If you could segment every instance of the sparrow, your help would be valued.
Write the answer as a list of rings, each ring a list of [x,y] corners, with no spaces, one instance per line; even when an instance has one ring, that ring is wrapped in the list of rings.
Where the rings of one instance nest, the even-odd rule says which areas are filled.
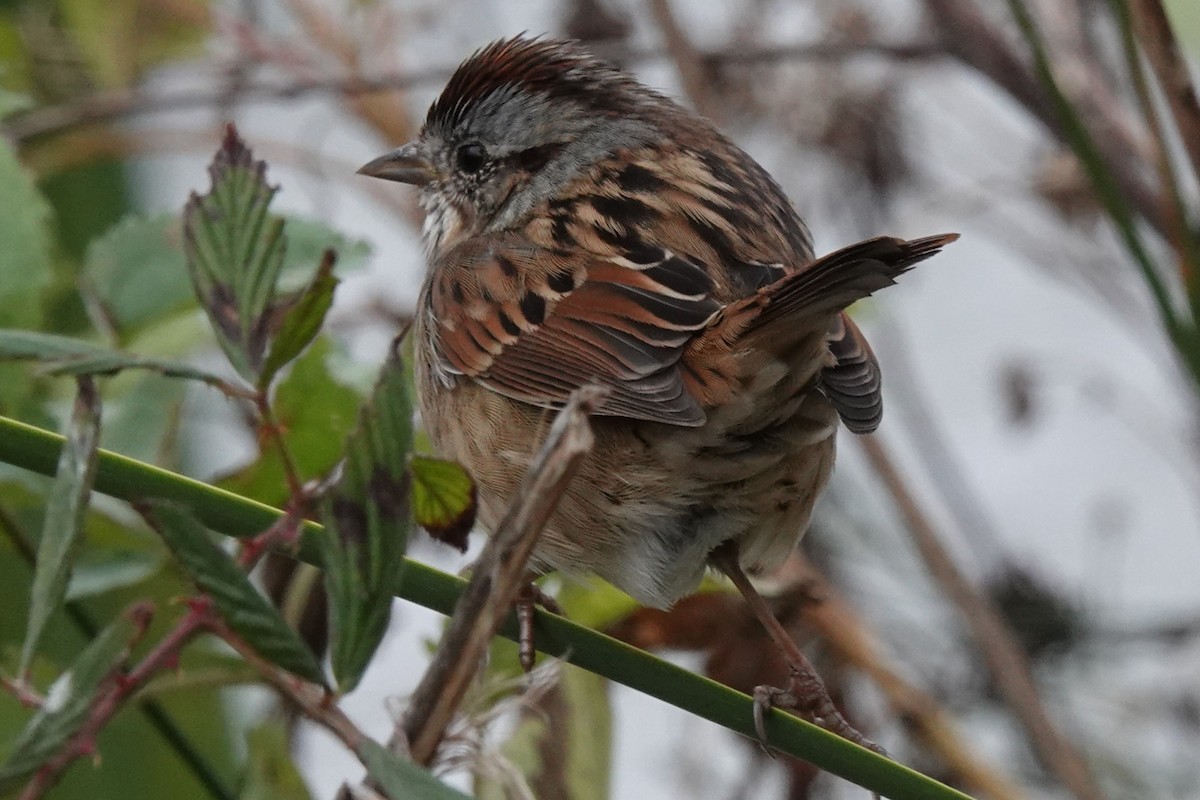
[[[713,124],[568,41],[518,36],[490,44],[463,61],[429,110],[418,139],[363,165],[359,173],[418,186],[428,266],[414,319],[415,372],[421,416],[437,451],[465,465],[478,484],[479,522],[486,530],[498,523],[558,409],[580,386],[602,384],[608,395],[592,420],[596,443],[540,537],[532,559],[535,570],[597,574],[648,606],[663,608],[695,590],[710,566],[728,574],[782,649],[792,671],[787,690],[761,687],[756,723],[767,704],[784,705],[854,741],[870,745],[835,709],[814,669],[775,619],[747,576],[777,566],[797,544],[832,468],[839,422],[856,434],[874,431],[882,414],[879,366],[861,331],[843,311],[957,238],[955,233],[910,240],[876,237],[815,260],[809,232],[775,179]]]

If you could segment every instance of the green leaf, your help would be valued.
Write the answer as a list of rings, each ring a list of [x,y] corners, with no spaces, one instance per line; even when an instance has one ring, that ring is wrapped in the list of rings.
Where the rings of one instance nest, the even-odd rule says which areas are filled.
[[[51,254],[50,207],[19,162],[11,146],[4,140],[0,139],[0,223],[0,301],[0,326],[38,327],[42,319],[43,295],[52,278],[53,268]]]
[[[311,800],[312,796],[290,754],[286,732],[281,724],[266,723],[250,730],[246,735],[248,750],[248,768],[244,786],[240,795],[240,800]]]
[[[167,501],[147,501],[144,517],[161,535],[201,591],[213,600],[217,609],[231,629],[244,639],[261,655],[284,669],[313,682],[324,684],[324,677],[314,654],[286,623],[278,611],[251,583],[247,575],[228,554],[213,542],[206,528],[181,507]]]
[[[0,329],[0,360],[33,360],[42,363],[49,373],[74,375],[111,374],[127,369],[146,369],[171,377],[197,380],[212,384],[219,384],[223,382],[219,376],[180,362],[146,357],[111,349],[82,340],[29,330]]]
[[[470,800],[467,796],[439,781],[434,776],[411,761],[392,754],[373,740],[367,739],[358,747],[357,754],[367,770],[368,774],[381,788],[385,796],[394,800]]]
[[[277,189],[266,183],[266,162],[254,160],[251,151],[230,124],[222,146],[209,167],[212,188],[203,197],[193,192],[184,210],[184,240],[188,269],[197,296],[209,317],[223,349],[238,372],[253,383],[259,373],[269,334],[272,303],[284,256],[283,220],[267,211]]]
[[[332,272],[336,257],[334,251],[326,250],[322,257],[318,270],[309,284],[298,297],[288,306],[274,335],[258,381],[260,389],[268,386],[278,370],[296,358],[316,337],[332,304],[335,290],[338,283]]]
[[[475,520],[477,505],[475,484],[464,468],[455,462],[414,455],[410,460],[409,468],[412,481],[412,506],[415,520],[435,538],[465,552],[467,548],[467,539]]]
[[[92,379],[78,378],[78,391],[65,445],[60,456],[54,484],[49,496],[38,552],[26,634],[22,648],[19,673],[26,674],[52,614],[62,606],[77,544],[80,537],[95,472],[100,420],[100,401]]]
[[[23,777],[42,767],[79,729],[86,720],[93,701],[128,658],[131,646],[149,622],[150,608],[140,604],[121,616],[91,642],[69,669],[51,687],[47,693],[45,705],[29,722],[6,760],[0,767],[0,792],[7,790]]]
[[[392,592],[399,581],[410,524],[408,458],[412,441],[412,410],[406,373],[394,343],[392,355],[385,364],[369,402],[363,407],[358,426],[348,439],[341,476],[325,498],[322,511],[327,530],[318,540],[324,558],[332,637],[331,661],[340,690],[348,691],[356,685],[384,635],[391,616]]]
[[[176,215],[161,214],[149,217],[133,215],[127,216],[101,236],[93,240],[87,250],[82,273],[86,291],[93,296],[94,305],[117,331],[124,334],[144,327],[192,306],[194,298],[186,270],[182,246],[182,225]]]

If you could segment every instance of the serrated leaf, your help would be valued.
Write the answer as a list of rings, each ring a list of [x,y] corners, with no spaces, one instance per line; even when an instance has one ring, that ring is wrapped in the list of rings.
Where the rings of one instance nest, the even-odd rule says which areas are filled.
[[[356,685],[384,635],[390,618],[393,591],[401,572],[410,524],[408,458],[412,440],[412,409],[406,372],[395,348],[385,364],[369,401],[362,410],[357,427],[348,438],[340,478],[326,496],[322,510],[327,532],[318,539],[324,558],[332,637],[331,659],[339,690],[348,691]]]
[[[264,356],[269,332],[270,310],[284,256],[283,220],[267,211],[277,189],[266,182],[266,162],[254,160],[250,150],[231,124],[223,143],[209,167],[211,187],[205,195],[192,194],[184,210],[184,240],[189,274],[199,300],[209,317],[220,344],[236,370],[249,380],[255,381]]]
[[[248,766],[245,782],[238,800],[311,800],[312,796],[292,758],[286,732],[281,724],[265,723],[247,732]]]
[[[177,215],[161,214],[153,216],[127,216],[88,246],[82,273],[86,290],[93,298],[95,305],[117,331],[125,333],[137,330],[190,307],[194,302],[192,288],[187,275],[182,245],[182,227]]]
[[[209,383],[221,383],[219,376],[180,362],[146,357],[111,349],[82,340],[30,330],[0,329],[0,360],[31,360],[41,362],[48,373],[67,375],[108,375],[127,369],[145,369],[171,377],[197,380]]]
[[[251,583],[248,577],[231,556],[214,543],[205,527],[182,507],[172,503],[156,500],[147,502],[144,515],[179,560],[189,576],[202,592],[212,599],[218,611],[232,630],[244,639],[261,655],[281,667],[308,680],[323,684],[325,680],[316,657],[284,620],[280,613]]]
[[[322,258],[317,272],[309,284],[284,312],[277,331],[273,332],[269,351],[262,368],[259,380],[259,388],[268,386],[278,370],[300,355],[318,334],[333,300],[338,280],[331,274],[337,257],[332,250],[326,250]]]
[[[369,776],[379,785],[385,796],[393,800],[470,800],[468,796],[437,780],[434,776],[411,761],[392,754],[373,740],[367,739],[358,748],[357,755],[366,768]]]
[[[64,746],[86,720],[93,701],[122,664],[128,659],[130,648],[148,624],[150,611],[147,605],[137,606],[116,620],[93,640],[71,666],[51,687],[46,696],[46,703],[26,726],[8,757],[0,767],[0,792],[4,792],[25,776],[38,769]]]
[[[26,633],[21,654],[19,674],[26,674],[51,616],[63,605],[76,547],[80,538],[95,473],[100,421],[100,401],[94,384],[89,377],[78,378],[78,391],[65,445],[60,453],[55,480],[48,499],[37,555]]]
[[[455,462],[421,456],[412,456],[409,466],[412,483],[412,504],[414,519],[436,539],[465,552],[467,548],[467,538],[473,526],[477,509],[475,484],[464,468]]]

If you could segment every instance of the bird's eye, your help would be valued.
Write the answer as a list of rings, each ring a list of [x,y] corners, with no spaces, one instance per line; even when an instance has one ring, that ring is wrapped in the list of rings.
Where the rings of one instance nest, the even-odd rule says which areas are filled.
[[[468,143],[459,147],[456,153],[457,168],[466,173],[474,173],[482,169],[486,161],[487,154],[484,148],[478,143]]]

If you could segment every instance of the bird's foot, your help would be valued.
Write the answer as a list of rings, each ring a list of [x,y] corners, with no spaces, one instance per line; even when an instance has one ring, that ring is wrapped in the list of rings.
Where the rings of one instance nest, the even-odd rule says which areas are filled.
[[[520,590],[515,603],[518,625],[518,646],[519,660],[523,670],[527,673],[533,669],[536,661],[536,651],[533,625],[535,607],[539,606],[554,614],[563,615],[563,611],[555,599],[541,590],[532,580]]]
[[[765,685],[756,687],[754,691],[754,725],[761,745],[767,753],[771,754],[765,726],[766,715],[773,707],[791,711],[801,718],[885,757],[890,757],[883,748],[864,736],[848,722],[835,706],[819,677],[813,672],[793,670],[788,688],[784,689]]]

